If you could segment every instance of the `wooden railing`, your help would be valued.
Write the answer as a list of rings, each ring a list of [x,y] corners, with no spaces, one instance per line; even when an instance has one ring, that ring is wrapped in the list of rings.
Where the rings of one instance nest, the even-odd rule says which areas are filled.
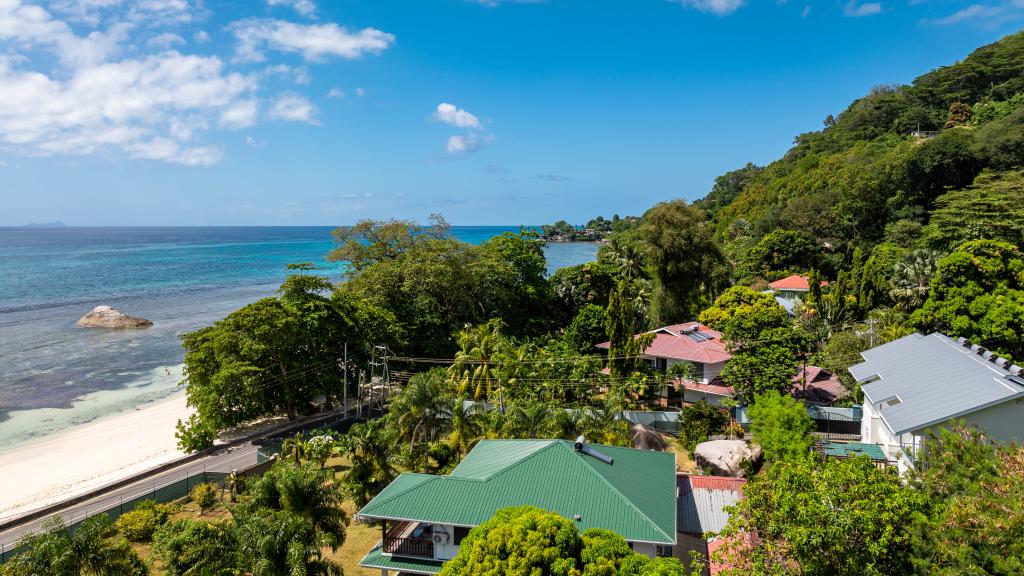
[[[401,556],[408,556],[424,558],[434,558],[434,545],[431,539],[423,538],[405,538],[386,536],[383,541],[383,552]]]

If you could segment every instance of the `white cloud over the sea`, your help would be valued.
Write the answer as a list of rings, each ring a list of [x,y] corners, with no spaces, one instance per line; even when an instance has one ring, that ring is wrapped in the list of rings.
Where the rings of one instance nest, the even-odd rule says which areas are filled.
[[[206,9],[201,0],[54,0],[44,7],[25,0],[0,0],[0,148],[8,153],[30,156],[56,155],[148,159],[190,166],[207,166],[219,162],[225,154],[220,147],[202,142],[209,131],[246,129],[269,119],[319,124],[317,107],[304,95],[296,93],[265,94],[284,77],[294,86],[309,85],[312,74],[307,67],[276,64],[255,72],[251,67],[239,68],[216,53],[188,54],[187,33],[198,43],[210,39],[204,31],[179,27],[182,22],[194,22]],[[307,60],[318,61],[330,56],[349,58],[378,53],[394,42],[394,35],[370,28],[351,33],[336,23],[305,25],[278,20],[245,19],[226,26],[238,42],[232,49],[245,60],[262,60],[270,50],[300,53]],[[271,4],[286,4],[302,14],[316,7],[310,0],[269,0]]]
[[[311,0],[267,0],[268,5],[273,6],[284,6],[292,8],[301,15],[309,17],[313,16],[317,9],[317,5]]]
[[[856,0],[851,0],[844,6],[844,15],[848,17],[861,17],[879,14],[883,11],[882,3],[876,2],[867,2],[861,3]]]

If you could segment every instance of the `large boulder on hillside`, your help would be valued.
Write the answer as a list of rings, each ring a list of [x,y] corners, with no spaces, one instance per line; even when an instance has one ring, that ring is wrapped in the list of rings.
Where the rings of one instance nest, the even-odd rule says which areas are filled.
[[[694,453],[694,459],[699,468],[708,470],[714,475],[740,478],[745,476],[743,461],[756,462],[761,456],[761,448],[756,445],[751,445],[742,440],[715,440],[701,443],[696,446]]]
[[[77,325],[82,327],[95,328],[109,328],[113,329],[126,328],[146,328],[153,325],[152,321],[142,318],[129,316],[109,306],[97,306],[78,320]]]

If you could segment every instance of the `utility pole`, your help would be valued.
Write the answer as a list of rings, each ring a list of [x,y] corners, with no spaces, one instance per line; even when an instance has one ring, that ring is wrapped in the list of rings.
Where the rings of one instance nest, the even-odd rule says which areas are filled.
[[[347,401],[348,393],[348,363],[347,342],[344,343],[344,363],[343,398],[343,420],[347,420],[348,416],[348,399]]]

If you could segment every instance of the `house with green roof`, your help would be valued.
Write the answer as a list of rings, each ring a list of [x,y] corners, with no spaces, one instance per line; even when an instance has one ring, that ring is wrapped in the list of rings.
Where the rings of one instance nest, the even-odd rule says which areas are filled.
[[[671,556],[676,542],[677,496],[674,454],[559,440],[482,440],[447,476],[404,472],[356,514],[357,520],[381,523],[382,541],[359,563],[364,567],[381,569],[383,573],[433,574],[439,572],[444,561],[453,558],[470,529],[488,520],[498,510],[509,506],[530,505],[552,511],[574,521],[581,532],[590,528],[604,528],[622,535],[636,551],[651,556]]]

